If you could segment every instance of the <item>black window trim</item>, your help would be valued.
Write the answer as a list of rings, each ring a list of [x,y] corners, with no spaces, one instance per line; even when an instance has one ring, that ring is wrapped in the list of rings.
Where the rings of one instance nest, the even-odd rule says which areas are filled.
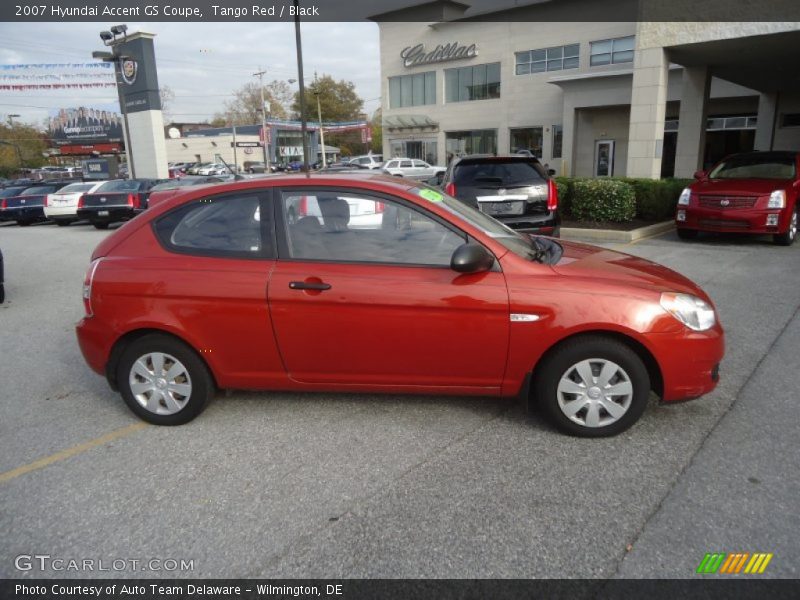
[[[328,259],[297,258],[291,257],[288,244],[288,222],[285,218],[283,207],[283,194],[287,192],[291,193],[304,192],[330,192],[342,195],[353,194],[360,194],[373,197],[378,201],[384,200],[394,202],[429,218],[442,225],[464,240],[464,243],[480,243],[467,233],[445,219],[434,213],[426,210],[419,205],[404,198],[379,191],[357,187],[349,187],[311,185],[307,186],[291,186],[277,187],[273,189],[273,207],[275,211],[275,218],[278,247],[277,260],[293,263],[314,263],[371,266],[387,266],[405,268],[450,269],[449,265],[439,265],[374,261],[352,261]],[[499,269],[499,262],[494,254],[490,249],[486,248],[495,258],[495,268]]]
[[[159,245],[166,251],[172,254],[236,260],[275,260],[276,254],[274,213],[269,205],[273,203],[272,188],[258,188],[254,189],[240,190],[205,196],[184,202],[172,208],[157,218],[152,220],[150,224],[151,230]],[[260,252],[236,252],[217,250],[177,247],[161,238],[156,225],[176,212],[214,200],[242,196],[256,196],[259,204],[262,243]]]

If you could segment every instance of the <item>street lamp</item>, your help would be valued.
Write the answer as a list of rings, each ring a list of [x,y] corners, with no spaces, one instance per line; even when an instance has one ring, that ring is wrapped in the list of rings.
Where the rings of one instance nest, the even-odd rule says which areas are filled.
[[[320,102],[320,93],[317,89],[313,93],[316,97],[318,112],[318,116],[320,136],[320,141],[322,148],[322,165],[324,169],[327,166],[326,159],[324,132],[322,121]]]
[[[13,120],[15,118],[19,118],[22,116],[19,114],[10,114],[6,116],[9,124],[9,126],[13,128],[14,125]]]
[[[265,173],[270,173],[270,160],[268,146],[268,137],[266,127],[266,112],[267,112],[265,103],[263,81],[264,70],[260,70],[259,72],[252,74],[259,77],[259,83],[261,102],[261,129],[263,140],[263,150],[265,169]]]

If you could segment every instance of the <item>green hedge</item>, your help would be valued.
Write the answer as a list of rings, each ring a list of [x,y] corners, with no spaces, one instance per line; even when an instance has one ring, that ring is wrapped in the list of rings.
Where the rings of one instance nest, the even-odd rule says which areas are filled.
[[[661,221],[670,219],[674,213],[678,198],[683,188],[690,184],[692,180],[678,179],[668,179],[658,180],[631,178],[582,178],[556,177],[560,209],[564,217],[579,220],[593,220],[626,221],[636,218],[649,221]],[[634,211],[631,215],[628,189],[632,190],[634,199]],[[591,183],[600,181],[614,182],[610,185]],[[613,218],[602,215],[612,214]]]
[[[612,179],[598,178],[596,179],[582,179],[574,182],[573,197],[571,203],[571,210],[574,217],[579,220],[590,221],[603,221],[622,222],[632,220],[636,213],[636,200],[632,186],[624,182]]]

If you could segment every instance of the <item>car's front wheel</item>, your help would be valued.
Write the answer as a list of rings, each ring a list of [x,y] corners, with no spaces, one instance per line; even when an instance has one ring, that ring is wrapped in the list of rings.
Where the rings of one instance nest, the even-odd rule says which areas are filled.
[[[107,222],[93,222],[92,224],[96,229],[101,230],[105,230],[109,228],[109,223]]]
[[[117,382],[123,398],[134,413],[147,422],[159,425],[179,425],[189,422],[201,413],[214,391],[213,381],[205,364],[193,350],[178,340],[161,334],[151,334],[134,341],[122,354],[117,370]]]
[[[628,346],[616,340],[600,336],[586,336],[565,343],[548,356],[537,369],[533,387],[535,398],[546,414],[560,430],[582,437],[600,437],[616,435],[632,426],[641,416],[646,408],[650,391],[650,378],[642,359]]]
[[[797,236],[798,224],[798,210],[796,206],[792,213],[787,231],[781,234],[774,234],[773,239],[774,243],[778,245],[788,246],[794,243]]]

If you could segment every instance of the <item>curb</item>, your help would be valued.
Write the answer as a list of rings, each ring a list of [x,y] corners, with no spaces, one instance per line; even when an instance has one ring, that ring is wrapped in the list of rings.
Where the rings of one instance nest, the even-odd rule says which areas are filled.
[[[674,221],[670,220],[628,231],[575,228],[566,228],[562,227],[560,231],[560,237],[567,240],[591,241],[598,242],[630,243],[645,238],[671,231],[675,228]]]

